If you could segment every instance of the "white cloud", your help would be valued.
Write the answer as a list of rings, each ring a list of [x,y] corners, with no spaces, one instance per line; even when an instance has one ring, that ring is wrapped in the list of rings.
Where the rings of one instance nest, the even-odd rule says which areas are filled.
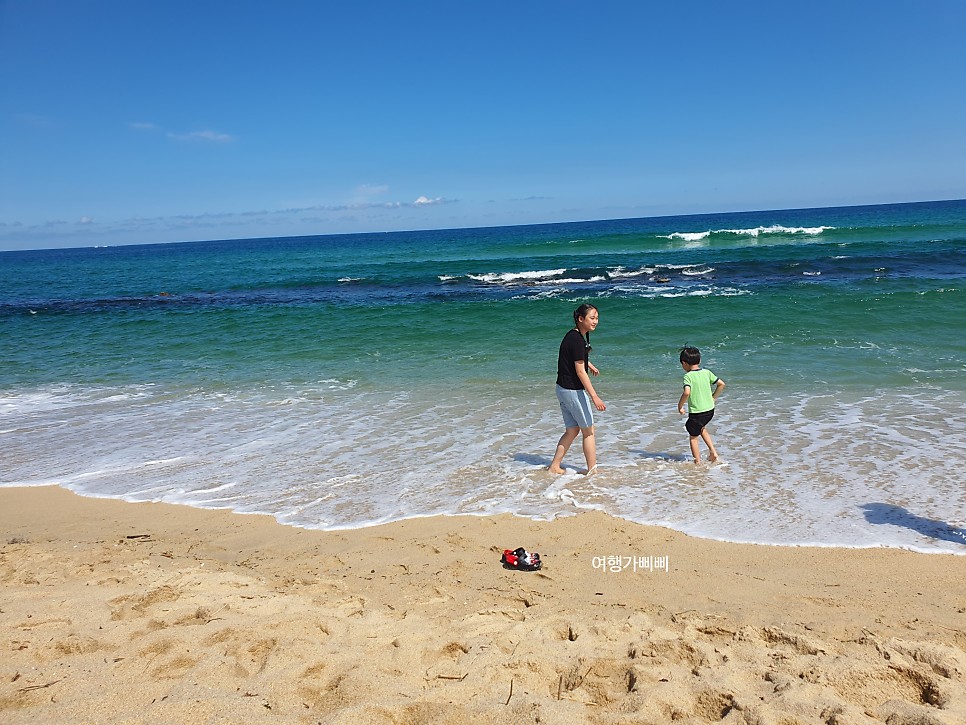
[[[420,197],[412,202],[381,200],[357,200],[339,204],[294,204],[284,208],[225,212],[208,212],[197,214],[176,214],[152,217],[138,216],[104,221],[85,215],[74,221],[54,220],[32,224],[0,220],[0,245],[6,238],[20,244],[35,239],[41,239],[48,243],[54,239],[83,238],[95,228],[100,235],[122,234],[165,235],[192,239],[192,230],[221,229],[212,238],[228,238],[232,229],[248,227],[257,228],[260,234],[267,228],[281,228],[288,223],[299,220],[316,224],[353,222],[368,223],[399,217],[392,214],[434,205],[458,203],[456,199]],[[371,195],[388,193],[388,186],[365,185]],[[405,218],[411,220],[421,216],[413,215]]]
[[[229,143],[235,141],[236,137],[228,134],[210,130],[205,130],[182,133],[167,131],[162,127],[152,122],[129,122],[130,128],[140,131],[155,132],[164,132],[168,138],[180,141],[197,141],[215,143]]]
[[[168,137],[178,140],[189,141],[201,141],[217,143],[228,143],[234,141],[236,138],[228,134],[208,130],[177,134],[168,132]]]

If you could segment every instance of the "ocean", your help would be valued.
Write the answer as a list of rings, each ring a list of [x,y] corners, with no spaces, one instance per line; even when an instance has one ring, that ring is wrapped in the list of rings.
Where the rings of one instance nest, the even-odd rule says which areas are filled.
[[[57,485],[86,496],[165,502],[272,515],[285,525],[341,530],[428,515],[509,513],[541,520],[597,508],[623,519],[726,541],[966,553],[966,200],[871,206],[751,212],[471,229],[116,246],[0,253],[0,486]],[[602,371],[594,386],[609,407],[596,415],[599,474],[586,478],[578,440],[564,461],[569,471],[558,478],[545,471],[563,427],[554,389],[557,348],[582,302],[593,302],[600,314],[591,360]],[[699,346],[704,364],[728,383],[710,428],[724,465],[693,466],[677,402],[681,388],[680,347]]]

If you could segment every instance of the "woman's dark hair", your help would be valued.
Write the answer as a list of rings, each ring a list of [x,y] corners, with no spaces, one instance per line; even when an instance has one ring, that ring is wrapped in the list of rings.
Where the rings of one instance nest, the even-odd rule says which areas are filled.
[[[697,347],[686,346],[681,349],[680,356],[680,362],[690,365],[695,365],[700,364],[701,358],[700,352]]]
[[[585,302],[573,311],[574,324],[579,330],[578,323],[579,318],[586,317],[590,310],[597,310],[596,306]],[[586,343],[588,347],[590,346],[589,337],[589,330],[586,334]]]

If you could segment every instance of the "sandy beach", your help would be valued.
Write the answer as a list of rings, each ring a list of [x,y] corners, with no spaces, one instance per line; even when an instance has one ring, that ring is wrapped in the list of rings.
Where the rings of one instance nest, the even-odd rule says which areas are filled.
[[[0,615],[4,652],[0,669],[0,721],[7,723],[575,723],[946,724],[966,724],[966,556],[918,554],[900,550],[768,547],[708,541],[591,512],[543,523],[510,516],[422,518],[359,530],[323,532],[281,526],[269,517],[80,497],[56,487],[0,489]],[[540,553],[545,565],[539,573],[505,570],[500,563],[501,550],[521,546]]]

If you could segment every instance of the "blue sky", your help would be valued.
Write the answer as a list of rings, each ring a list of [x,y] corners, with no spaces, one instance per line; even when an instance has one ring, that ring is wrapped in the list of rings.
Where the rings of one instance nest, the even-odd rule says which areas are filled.
[[[517,224],[710,212],[966,198],[966,4],[962,0],[767,2],[526,2],[263,2],[95,0],[0,0],[0,249],[35,248]]]

